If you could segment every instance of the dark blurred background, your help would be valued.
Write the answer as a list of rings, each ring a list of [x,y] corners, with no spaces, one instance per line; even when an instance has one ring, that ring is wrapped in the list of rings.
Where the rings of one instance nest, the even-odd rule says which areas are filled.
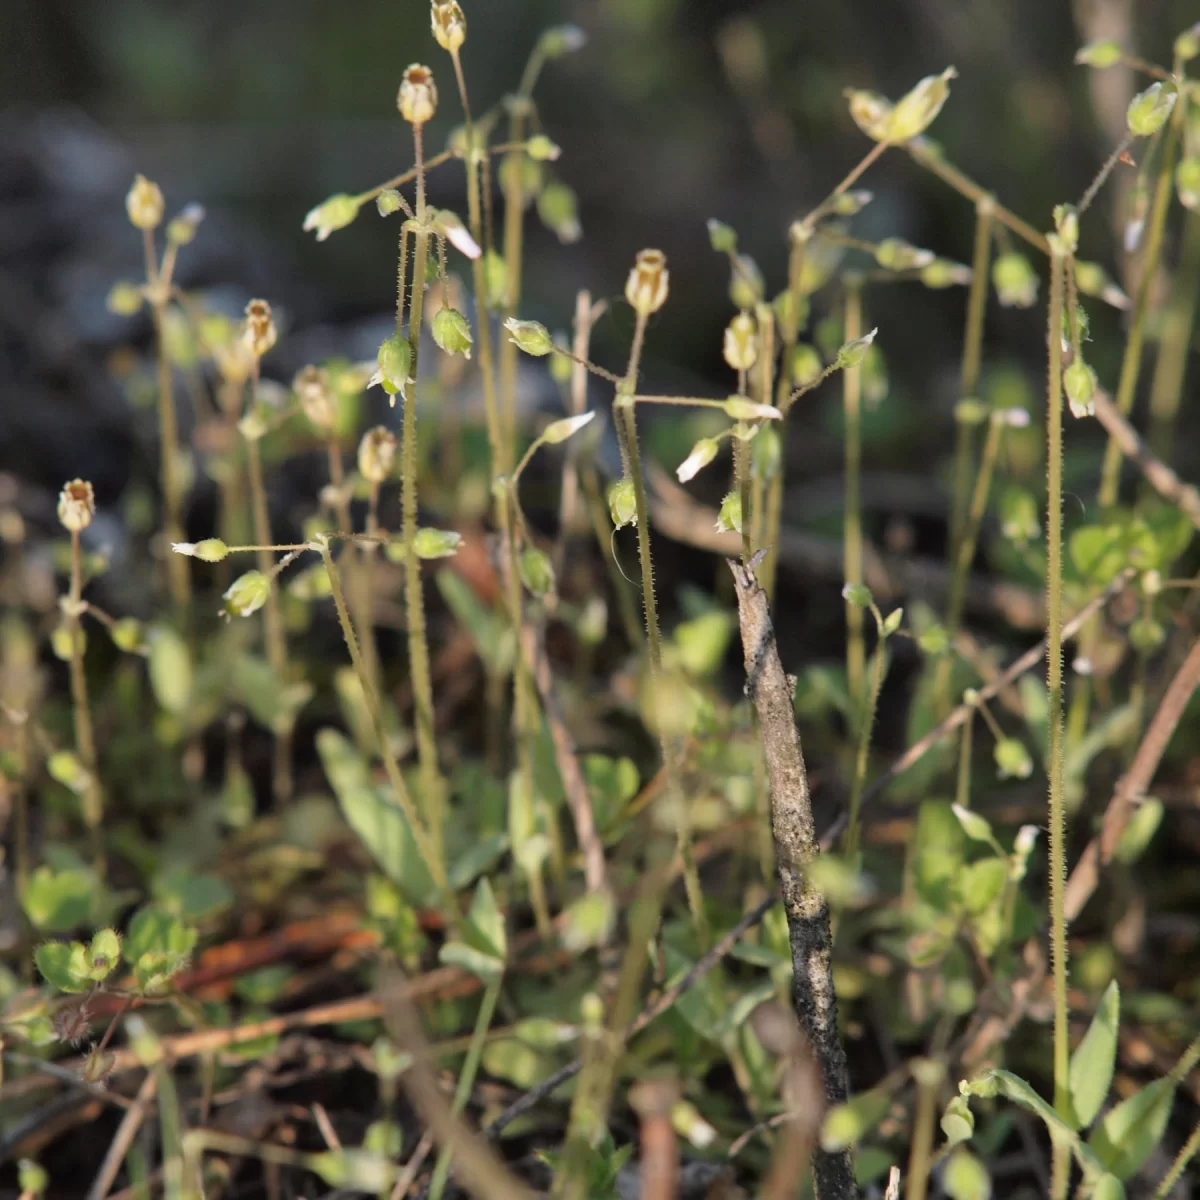
[[[432,41],[426,0],[4,0],[0,15],[0,464],[52,488],[74,473],[91,474],[103,504],[114,502],[131,472],[149,474],[155,456],[107,373],[110,351],[138,328],[104,309],[112,281],[139,275],[141,243],[124,218],[123,196],[136,170],[162,184],[170,211],[200,200],[210,216],[180,262],[184,285],[226,288],[231,308],[258,294],[278,305],[290,329],[350,325],[388,310],[394,293],[394,237],[370,211],[323,245],[300,230],[307,209],[334,191],[363,189],[408,165],[412,148],[393,101],[404,65],[420,59],[441,74],[442,105],[427,141],[436,150],[460,115],[447,58]],[[954,64],[961,74],[932,132],[955,162],[1042,229],[1055,202],[1076,199],[1123,130],[1125,105],[1136,83],[1123,68],[1099,73],[1071,63],[1081,42],[1111,36],[1151,59],[1169,60],[1171,38],[1197,15],[1192,0],[777,0],[469,0],[465,63],[475,108],[482,111],[513,87],[541,28],[574,21],[589,34],[585,50],[547,66],[536,96],[546,132],[565,149],[556,172],[578,192],[584,239],[565,247],[531,215],[525,313],[565,328],[578,286],[617,296],[635,250],[657,244],[670,258],[673,297],[651,332],[647,384],[683,365],[717,392],[728,390],[719,334],[729,315],[727,264],[710,250],[704,222],[714,215],[735,225],[774,293],[784,284],[787,226],[826,194],[870,146],[848,118],[842,89],[856,85],[898,96],[921,76]],[[895,285],[873,291],[868,305],[890,368],[892,395],[868,429],[868,465],[926,471],[949,452],[965,293]],[[869,173],[876,200],[854,223],[860,237],[900,236],[955,260],[970,261],[972,207],[894,151]],[[990,307],[986,359],[1036,388],[1042,360],[1043,314]],[[813,470],[838,471],[836,393],[816,400],[799,422],[812,433]],[[1109,188],[1085,231],[1082,252],[1120,277]],[[1119,313],[1098,314],[1094,365],[1111,381],[1120,350]],[[631,320],[619,305],[598,329],[598,358],[622,363]],[[447,169],[433,181],[433,201],[466,212],[459,170]]]

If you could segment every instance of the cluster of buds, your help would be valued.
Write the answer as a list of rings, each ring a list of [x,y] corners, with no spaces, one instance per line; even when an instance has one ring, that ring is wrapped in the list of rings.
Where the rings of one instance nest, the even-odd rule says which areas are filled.
[[[65,484],[60,493],[57,506],[57,513],[60,523],[70,532],[77,533],[88,527],[93,519],[96,508],[93,488],[90,482],[77,478]]]
[[[397,449],[397,440],[395,435],[384,426],[380,425],[368,430],[360,441],[357,458],[359,471],[363,478],[374,484],[382,483],[388,478],[394,467]]]
[[[419,64],[411,64],[404,73],[397,97],[397,107],[403,119],[419,128],[433,118],[437,108],[438,94],[432,71],[426,66]]]
[[[669,289],[669,273],[666,266],[666,258],[662,251],[655,249],[643,249],[636,257],[635,264],[628,277],[625,292],[627,301],[639,316],[646,317],[660,310],[667,300]]]
[[[456,53],[465,42],[466,32],[466,23],[463,11],[457,0],[433,0],[431,7],[431,23],[433,35],[441,48],[452,54]]]
[[[293,387],[303,412],[312,425],[323,431],[330,431],[336,422],[337,412],[337,400],[326,371],[314,365],[308,365],[298,372],[293,381]]]
[[[277,339],[277,332],[270,305],[266,300],[256,299],[250,301],[245,308],[245,319],[242,332],[242,341],[245,346],[256,359],[261,359],[274,345]]]

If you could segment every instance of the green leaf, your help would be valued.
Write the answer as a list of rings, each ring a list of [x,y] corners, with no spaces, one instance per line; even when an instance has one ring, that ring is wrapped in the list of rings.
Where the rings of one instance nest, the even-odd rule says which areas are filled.
[[[319,756],[346,820],[384,872],[395,882],[410,901],[419,905],[436,904],[437,890],[421,855],[403,812],[391,797],[372,784],[366,764],[350,742],[337,730],[328,728],[318,731],[316,741]]]
[[[627,758],[614,758],[599,754],[589,754],[582,757],[581,766],[588,789],[597,827],[602,835],[613,833],[622,814],[637,793],[639,782],[639,774],[633,761]]]
[[[1154,797],[1146,797],[1135,809],[1114,850],[1113,855],[1114,860],[1126,865],[1133,863],[1143,854],[1160,825],[1164,810],[1162,801]]]
[[[507,832],[497,832],[482,838],[473,839],[468,846],[455,860],[449,868],[448,877],[451,888],[457,891],[467,888],[481,875],[485,873],[496,864],[509,847],[509,838]]]
[[[198,937],[196,929],[185,925],[176,917],[162,908],[147,906],[139,910],[131,920],[126,935],[124,952],[126,960],[133,966],[135,976],[140,986],[147,991],[160,990],[171,977],[185,966]]]
[[[855,1147],[863,1137],[881,1121],[891,1106],[891,1096],[886,1090],[876,1089],[852,1096],[847,1102],[833,1106],[826,1115],[821,1130],[821,1146],[824,1151],[831,1153]]]
[[[155,879],[152,890],[156,900],[164,909],[186,921],[194,921],[218,914],[234,902],[234,893],[225,881],[213,875],[193,873],[186,868],[175,868],[162,873]]]
[[[90,989],[92,982],[89,975],[90,965],[86,948],[79,942],[50,942],[38,946],[34,955],[35,964],[44,978],[62,992],[77,993]]]
[[[954,814],[966,835],[972,840],[989,844],[994,842],[994,835],[989,822],[980,814],[955,803],[951,808]]]
[[[940,1121],[941,1128],[950,1146],[969,1140],[974,1133],[974,1117],[966,1097],[958,1094],[947,1104]]]
[[[1120,993],[1118,983],[1114,980],[1104,993],[1090,1026],[1071,1057],[1069,1075],[1069,1091],[1077,1128],[1089,1127],[1102,1106],[1111,1085],[1117,1046],[1120,1005]]]
[[[1088,1142],[1102,1166],[1121,1180],[1127,1180],[1137,1172],[1163,1138],[1173,1105],[1176,1082],[1173,1078],[1168,1077],[1152,1082],[1110,1110],[1092,1132]]]
[[[504,962],[462,941],[449,941],[442,945],[439,952],[439,961],[445,965],[458,967],[478,977],[486,983],[494,980],[502,972]]]
[[[93,895],[97,884],[93,873],[83,869],[69,869],[58,871],[44,865],[35,870],[29,880],[22,901],[25,912],[31,922],[38,930],[48,932],[65,932],[87,922],[92,909]]]
[[[94,935],[87,950],[87,956],[90,978],[98,982],[103,981],[118,966],[121,955],[121,944],[119,936],[114,929],[108,928],[99,931]]]
[[[992,1192],[990,1178],[986,1167],[981,1160],[964,1147],[959,1147],[947,1160],[943,1174],[943,1186],[951,1200],[990,1200]]]
[[[562,941],[565,948],[572,953],[578,953],[601,944],[606,941],[615,923],[617,915],[612,895],[606,890],[589,892],[571,903],[565,911]]]
[[[724,659],[736,621],[732,613],[723,611],[710,611],[678,625],[675,630],[673,640],[681,666],[690,674],[700,677],[710,676],[719,669]]]
[[[507,945],[504,918],[498,907],[489,881],[484,877],[477,886],[467,918],[478,949],[485,953],[489,953],[503,965],[507,952]]]
[[[965,911],[974,916],[984,914],[1002,896],[1008,879],[1008,863],[1003,858],[989,857],[965,866],[959,874],[959,889]]]
[[[186,713],[193,689],[193,676],[191,658],[185,642],[175,630],[165,625],[156,625],[148,631],[147,639],[150,647],[148,662],[149,677],[156,700],[162,709],[174,716],[181,717]]]
[[[515,641],[508,623],[500,620],[493,609],[483,604],[463,579],[452,570],[447,569],[437,572],[436,581],[443,598],[460,625],[467,631],[478,655],[492,675],[505,676],[512,668],[515,657]]]

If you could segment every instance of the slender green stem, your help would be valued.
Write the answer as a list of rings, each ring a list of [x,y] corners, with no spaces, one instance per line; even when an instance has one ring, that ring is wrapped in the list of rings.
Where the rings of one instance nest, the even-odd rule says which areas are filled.
[[[849,807],[849,820],[845,844],[845,856],[852,862],[858,852],[860,840],[860,809],[869,759],[870,741],[886,670],[886,640],[883,629],[883,620],[878,610],[872,605],[878,633],[878,643],[873,656],[873,668],[870,686],[858,733],[858,741]]]
[[[423,163],[423,127],[417,123],[413,127],[414,150],[417,166],[417,216],[408,320],[408,338],[411,349],[409,382],[403,405],[402,485],[401,489],[403,537],[405,544],[405,592],[408,642],[421,787],[422,804],[434,848],[444,867],[444,785],[438,765],[430,658],[426,626],[420,562],[415,547],[418,519],[417,396],[419,373],[419,355],[429,243]],[[398,328],[403,316],[398,312]]]
[[[1064,795],[1062,586],[1063,557],[1062,486],[1063,444],[1063,358],[1061,333],[1065,298],[1066,253],[1056,248],[1052,250],[1048,332],[1049,372],[1047,412],[1047,662],[1048,720],[1049,890],[1054,1001],[1054,1106],[1061,1115],[1070,1118],[1070,1099],[1068,1087],[1069,1056],[1067,990],[1067,942],[1064,906],[1066,817]],[[1070,1147],[1055,1143],[1052,1195],[1055,1200],[1064,1200],[1069,1185]]]
[[[82,606],[82,571],[80,537],[79,530],[71,530],[71,566],[69,600],[65,623],[70,641],[70,679],[76,747],[86,778],[82,796],[83,817],[91,840],[93,855],[98,873],[104,874],[104,857],[101,829],[103,817],[103,797],[99,775],[95,738],[90,712],[88,691],[83,652],[84,634],[80,617]]]
[[[1149,446],[1155,456],[1169,463],[1174,446],[1176,425],[1200,292],[1200,213],[1191,210],[1186,216],[1179,265],[1171,298],[1164,315],[1149,403],[1150,415]]]
[[[863,545],[861,515],[860,471],[861,465],[861,368],[853,365],[843,372],[843,396],[845,423],[844,446],[845,459],[844,502],[844,576],[847,585],[861,585],[863,581]],[[863,631],[863,613],[861,607],[846,600],[845,607],[847,630],[847,671],[848,687],[857,720],[861,720],[865,674],[865,651]],[[861,283],[855,276],[846,278],[844,336],[848,343],[862,335],[862,300]]]
[[[247,436],[245,440],[254,529],[257,546],[258,569],[265,575],[270,575],[274,569],[270,547],[272,539],[258,436]],[[271,587],[264,606],[264,635],[268,661],[279,684],[285,683],[288,671],[286,642],[277,590]],[[291,746],[291,721],[276,728],[273,769],[273,794],[277,803],[287,802],[292,793]],[[258,367],[256,362],[252,378],[251,402],[253,406],[257,389]]]
[[[1114,401],[1120,415],[1127,418],[1132,411],[1141,367],[1152,288],[1160,260],[1168,211],[1173,187],[1173,173],[1186,105],[1177,103],[1171,117],[1161,154],[1147,233],[1146,249],[1141,265],[1141,274],[1135,296],[1132,318]],[[1110,435],[1103,462],[1098,500],[1101,508],[1109,508],[1117,502],[1122,455],[1118,443]]]
[[[502,975],[498,973],[485,988],[468,1051],[458,1078],[452,1108],[454,1114],[460,1114],[465,1107],[472,1090],[501,989]],[[445,1189],[453,1154],[453,1143],[443,1146],[437,1159],[430,1186],[430,1200],[441,1200]]]
[[[965,809],[970,809],[971,775],[971,764],[973,740],[973,712],[969,712],[964,721],[960,742],[960,751],[956,784],[955,803]]]
[[[742,438],[734,435],[734,474],[741,505],[741,536],[742,558],[744,565],[748,563],[754,551],[753,529],[752,524],[753,516],[751,486],[750,455],[750,444]]]
[[[1154,1200],[1166,1200],[1174,1190],[1184,1171],[1200,1149],[1200,1123],[1198,1123],[1172,1163],[1171,1167],[1154,1194]]]
[[[929,1060],[921,1060],[913,1064],[913,1070],[917,1083],[917,1106],[904,1194],[906,1200],[925,1200],[931,1166],[931,1156],[934,1132],[935,1109],[938,1085],[943,1073],[940,1064]]]
[[[504,184],[504,257],[506,277],[505,320],[516,318],[521,289],[525,201],[522,170],[523,160],[521,152],[514,152],[507,157]],[[516,456],[516,401],[517,345],[510,339],[502,339],[499,354],[500,382],[500,421],[502,432],[502,448],[501,473],[508,473]],[[511,142],[523,140],[527,101],[519,96],[511,109],[509,132]]]
[[[455,928],[461,920],[456,898],[450,887],[441,855],[435,852],[434,843],[421,815],[414,804],[389,741],[378,696],[368,676],[343,591],[339,572],[333,559],[326,538],[319,541],[319,549],[331,587],[336,609],[353,667],[358,675],[367,708],[375,730],[381,756],[395,797],[413,833],[414,838],[432,878],[442,895],[448,919]]]

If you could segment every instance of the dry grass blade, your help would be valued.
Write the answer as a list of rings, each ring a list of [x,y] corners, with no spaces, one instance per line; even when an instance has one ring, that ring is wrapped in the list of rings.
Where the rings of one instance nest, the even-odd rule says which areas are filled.
[[[87,1194],[87,1200],[105,1200],[120,1169],[126,1155],[145,1119],[148,1110],[156,1095],[158,1080],[158,1071],[151,1071],[147,1075],[136,1095],[132,1104],[127,1110],[110,1144],[94,1181]]]

